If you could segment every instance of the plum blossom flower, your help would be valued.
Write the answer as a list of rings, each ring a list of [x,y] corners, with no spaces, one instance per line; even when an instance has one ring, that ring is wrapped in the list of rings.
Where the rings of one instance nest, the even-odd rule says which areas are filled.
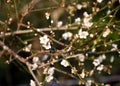
[[[75,19],[75,23],[80,24],[81,19],[79,17]]]
[[[54,67],[50,67],[52,68],[49,68],[47,73],[50,75],[53,75],[54,73],[55,68]]]
[[[83,25],[82,23],[83,27],[84,28],[90,28],[93,24],[91,21],[92,18],[91,15],[90,15],[86,12],[84,12],[83,15],[84,16],[83,21]]]
[[[82,7],[82,5],[81,4],[77,4],[76,7],[79,11]]]
[[[119,48],[117,47],[118,45],[113,43],[112,46],[111,52],[112,51],[117,50]]]
[[[39,61],[39,57],[33,57],[32,61],[34,62],[32,63],[37,63]]]
[[[85,86],[91,86],[92,84],[92,80],[89,79],[89,81],[88,79]]]
[[[98,58],[100,62],[101,62],[106,59],[106,58],[105,54],[103,54],[98,57]]]
[[[45,36],[38,38],[40,39],[40,43],[42,44],[46,44],[45,45],[50,41],[47,35],[43,35]]]
[[[71,70],[71,73],[76,74],[77,72],[77,70],[74,66]]]
[[[51,47],[51,45],[49,41],[45,46],[43,43],[43,47],[46,49],[50,49]]]
[[[38,68],[38,64],[37,63],[33,63],[35,64],[32,64],[32,70],[36,70]]]
[[[111,32],[110,29],[107,29],[104,33],[103,31],[103,36],[104,38],[108,36],[110,33]]]
[[[50,40],[47,35],[43,35],[45,36],[39,38],[40,42],[45,49],[50,49],[51,47]]]
[[[63,67],[68,67],[69,65],[68,61],[64,59],[61,61],[61,65],[65,66]]]
[[[64,22],[60,21],[57,23],[57,27],[61,27],[63,23]]]
[[[71,32],[67,32],[63,34],[62,36],[66,41],[67,39],[72,37],[72,33]]]
[[[100,3],[104,0],[97,0],[98,3]]]
[[[50,17],[50,13],[46,12],[45,15],[46,19],[48,20]]]
[[[30,86],[36,86],[36,85],[35,81],[31,80],[30,81]]]
[[[47,76],[45,78],[46,83],[47,82],[51,82],[49,81],[53,80],[54,77],[51,75]]]
[[[82,29],[80,29],[78,33],[78,34],[81,39],[86,39],[89,34],[87,31],[82,31]]]
[[[85,76],[85,71],[83,69],[81,75],[80,73],[81,78],[84,78]]]
[[[94,59],[93,64],[95,65],[93,66],[98,66],[100,64],[100,60],[98,59]]]
[[[98,71],[102,71],[104,67],[104,65],[99,65],[97,68]]]
[[[103,53],[103,55],[100,55],[96,60],[95,58],[93,62],[94,66],[96,66],[100,65],[101,62],[106,59],[106,57]]]
[[[22,49],[26,52],[30,52],[31,50],[32,44],[30,44],[24,48]]]
[[[82,54],[79,55],[79,60],[82,62],[84,62],[85,58],[86,57]]]

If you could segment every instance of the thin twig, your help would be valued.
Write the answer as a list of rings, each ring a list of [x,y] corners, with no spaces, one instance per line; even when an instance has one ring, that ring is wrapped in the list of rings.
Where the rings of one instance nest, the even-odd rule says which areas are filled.
[[[16,58],[23,63],[25,63],[25,59],[17,54],[7,46],[1,41],[0,40],[0,45],[3,49],[4,50],[8,51],[9,54],[11,54]]]
[[[0,38],[4,37],[5,36],[10,36],[14,34],[14,35],[23,34],[34,33],[34,31],[32,30],[20,30],[12,32],[7,32],[3,35],[4,34],[0,34]],[[52,31],[56,31],[67,30],[77,30],[79,28],[77,27],[72,27],[68,29],[66,26],[62,26],[64,27],[56,28],[57,27],[53,28],[52,27]],[[51,31],[51,28],[35,28],[37,32],[42,32],[40,31],[44,32],[48,32]]]
[[[28,65],[30,64],[26,64],[31,74],[36,82],[38,86],[42,86],[41,85],[38,80],[34,73],[33,72],[30,66]]]
[[[76,79],[76,77],[69,73],[65,71],[55,68],[55,70],[61,73],[71,77]]]

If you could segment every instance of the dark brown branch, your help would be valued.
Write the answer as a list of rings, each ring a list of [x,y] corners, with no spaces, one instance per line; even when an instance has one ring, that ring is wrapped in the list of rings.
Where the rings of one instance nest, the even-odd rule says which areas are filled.
[[[0,40],[0,45],[3,49],[4,50],[5,50],[10,54],[12,55],[17,59],[23,63],[25,63],[25,59],[17,54],[7,46],[1,41]]]

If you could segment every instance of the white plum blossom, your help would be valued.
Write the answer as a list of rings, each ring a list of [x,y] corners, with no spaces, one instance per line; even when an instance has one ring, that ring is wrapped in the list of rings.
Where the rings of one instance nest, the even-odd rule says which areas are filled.
[[[86,12],[84,12],[83,15],[84,16],[83,21],[83,25],[82,23],[83,28],[90,28],[93,24],[91,21],[92,18],[91,15],[90,15]]]
[[[40,39],[40,43],[45,45],[50,41],[47,35],[43,35],[45,36],[38,38]]]
[[[98,66],[100,64],[100,60],[98,59],[94,59],[93,64],[95,65],[93,66]]]
[[[39,59],[39,57],[35,57],[37,56],[33,57],[32,61],[34,62],[32,63],[38,63]]]
[[[22,49],[26,52],[30,52],[31,50],[32,44],[30,44],[24,48]]]
[[[98,71],[102,71],[104,67],[104,65],[99,65],[97,68]]]
[[[86,39],[89,34],[87,31],[82,31],[82,29],[80,29],[78,33],[78,34],[81,40],[82,39]]]
[[[53,76],[55,68],[53,67],[49,67],[51,68],[45,68],[43,72],[43,74],[44,74],[48,75],[45,77],[45,81],[47,82],[51,82],[49,81],[53,80],[54,77]]]
[[[45,46],[43,43],[43,47],[46,49],[50,49],[51,47],[51,45],[49,41]]]
[[[77,69],[74,67],[71,68],[71,73],[76,74],[77,73]]]
[[[91,18],[88,17],[87,19],[86,16],[83,20],[83,27],[86,28],[90,28],[93,24],[94,23],[90,22]]]
[[[84,12],[83,15],[85,17],[89,17],[90,15],[86,12]]]
[[[100,3],[104,0],[97,0],[98,3]]]
[[[49,81],[53,80],[54,77],[51,75],[49,75],[45,77],[45,81],[47,82],[51,82]]]
[[[37,63],[33,63],[35,64],[32,64],[32,70],[36,70],[38,68],[38,64]]]
[[[60,21],[57,23],[57,27],[61,27],[63,23],[64,22]]]
[[[64,59],[61,61],[61,65],[65,67],[68,67],[69,65],[68,61]]]
[[[111,51],[117,50],[118,49],[117,45],[118,46],[117,44],[112,44],[112,48]]]
[[[106,58],[105,54],[103,54],[98,57],[98,58],[100,62],[101,62],[106,59]]]
[[[50,13],[46,12],[45,15],[46,19],[48,20],[50,17]]]
[[[47,35],[43,35],[45,36],[39,38],[40,42],[45,49],[50,49],[51,47],[50,40]]]
[[[95,36],[92,34],[90,34],[90,37],[93,38]]]
[[[75,19],[75,23],[80,24],[81,19],[79,17]]]
[[[35,81],[31,80],[30,81],[30,86],[36,86],[36,85]]]
[[[109,84],[105,84],[105,86],[112,86]]]
[[[80,73],[81,78],[85,78],[85,73],[83,69],[81,75]]]
[[[111,63],[114,62],[114,56],[112,56],[111,55],[110,60]]]
[[[52,68],[49,68],[47,74],[51,75],[55,74],[54,73],[55,68],[54,67],[50,67]]]
[[[77,4],[76,7],[79,11],[82,7],[82,5],[81,4]]]
[[[106,29],[106,30],[107,31],[103,32],[103,36],[104,38],[108,36],[110,33],[111,32],[110,29]]]
[[[106,57],[103,53],[103,55],[100,55],[96,60],[95,58],[93,62],[94,66],[96,66],[100,65],[101,62],[106,59]]]
[[[72,37],[72,33],[71,32],[67,32],[63,34],[62,36],[66,41],[67,39]]]
[[[84,86],[91,86],[92,84],[92,80],[87,80],[86,85]]]
[[[85,58],[86,57],[82,54],[80,54],[79,57],[78,57],[81,62],[84,62]]]

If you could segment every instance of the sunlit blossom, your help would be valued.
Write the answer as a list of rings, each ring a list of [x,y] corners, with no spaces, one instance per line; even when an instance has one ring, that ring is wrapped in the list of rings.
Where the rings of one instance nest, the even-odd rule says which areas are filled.
[[[87,31],[82,31],[82,29],[80,29],[78,33],[78,34],[81,39],[86,39],[89,34]]]
[[[53,80],[54,77],[51,75],[49,75],[45,77],[45,81],[47,82],[51,82],[49,81]]]
[[[103,33],[103,37],[107,37],[110,33],[111,32],[110,29],[106,29],[105,33],[104,31]]]
[[[90,28],[93,24],[91,21],[92,18],[91,15],[90,15],[86,12],[84,12],[83,15],[84,16],[83,21],[83,25],[82,23],[83,28]]]
[[[97,0],[98,3],[100,3],[104,0]]]
[[[92,80],[87,80],[86,85],[84,86],[91,86],[92,84]]]
[[[99,65],[97,68],[98,71],[102,71],[104,67],[104,65]]]
[[[68,67],[69,65],[68,61],[64,59],[61,61],[61,65],[65,67]]]
[[[63,23],[64,22],[60,21],[57,23],[57,27],[61,27]]]
[[[80,24],[81,19],[79,17],[75,19],[75,23]]]
[[[50,67],[52,68],[49,68],[47,73],[50,75],[53,75],[54,73],[55,68],[54,67]]]
[[[31,50],[32,44],[30,44],[24,48],[22,49],[26,52],[30,52]]]
[[[72,37],[72,33],[70,32],[65,32],[62,36],[66,41],[67,39]]]
[[[98,58],[94,59],[93,63],[95,67],[96,66],[100,65],[101,62],[106,59],[106,58],[105,54],[101,54],[103,55],[98,56]]]
[[[79,55],[79,60],[82,62],[84,62],[85,58],[86,57],[82,54]]]
[[[111,55],[110,60],[111,63],[114,62],[114,56],[112,56]]]
[[[76,74],[77,72],[77,70],[74,66],[71,70],[71,73]]]
[[[80,73],[81,78],[85,78],[85,73],[83,69],[81,75]]]
[[[100,62],[101,62],[106,59],[106,58],[105,54],[103,54],[98,57],[98,58]]]
[[[95,65],[93,66],[98,66],[100,64],[100,60],[98,59],[94,59],[93,64]]]
[[[32,64],[32,70],[36,70],[38,68],[38,64],[37,63],[33,63],[35,64]]]
[[[111,51],[117,50],[118,49],[118,45],[116,44],[112,44],[112,47]]]
[[[82,7],[82,5],[81,4],[77,4],[76,7],[79,11]]]
[[[85,17],[89,17],[89,14],[86,12],[84,12],[83,15]]]
[[[43,35],[45,36],[38,38],[40,39],[40,43],[45,45],[50,41],[47,35]]]
[[[87,19],[86,16],[83,20],[83,24],[82,24],[84,28],[90,28],[93,24],[94,23],[90,22],[91,18],[88,17]]]
[[[39,61],[39,57],[33,57],[32,61],[34,62],[32,63],[37,63]]]
[[[49,41],[47,44],[43,44],[42,46],[46,49],[50,49],[51,47],[51,45]]]
[[[51,13],[47,12],[45,14],[46,19],[48,20],[50,18],[50,14]]]
[[[31,80],[30,81],[30,86],[36,86],[36,85],[35,81]]]
[[[105,84],[105,86],[112,86],[109,84]]]

